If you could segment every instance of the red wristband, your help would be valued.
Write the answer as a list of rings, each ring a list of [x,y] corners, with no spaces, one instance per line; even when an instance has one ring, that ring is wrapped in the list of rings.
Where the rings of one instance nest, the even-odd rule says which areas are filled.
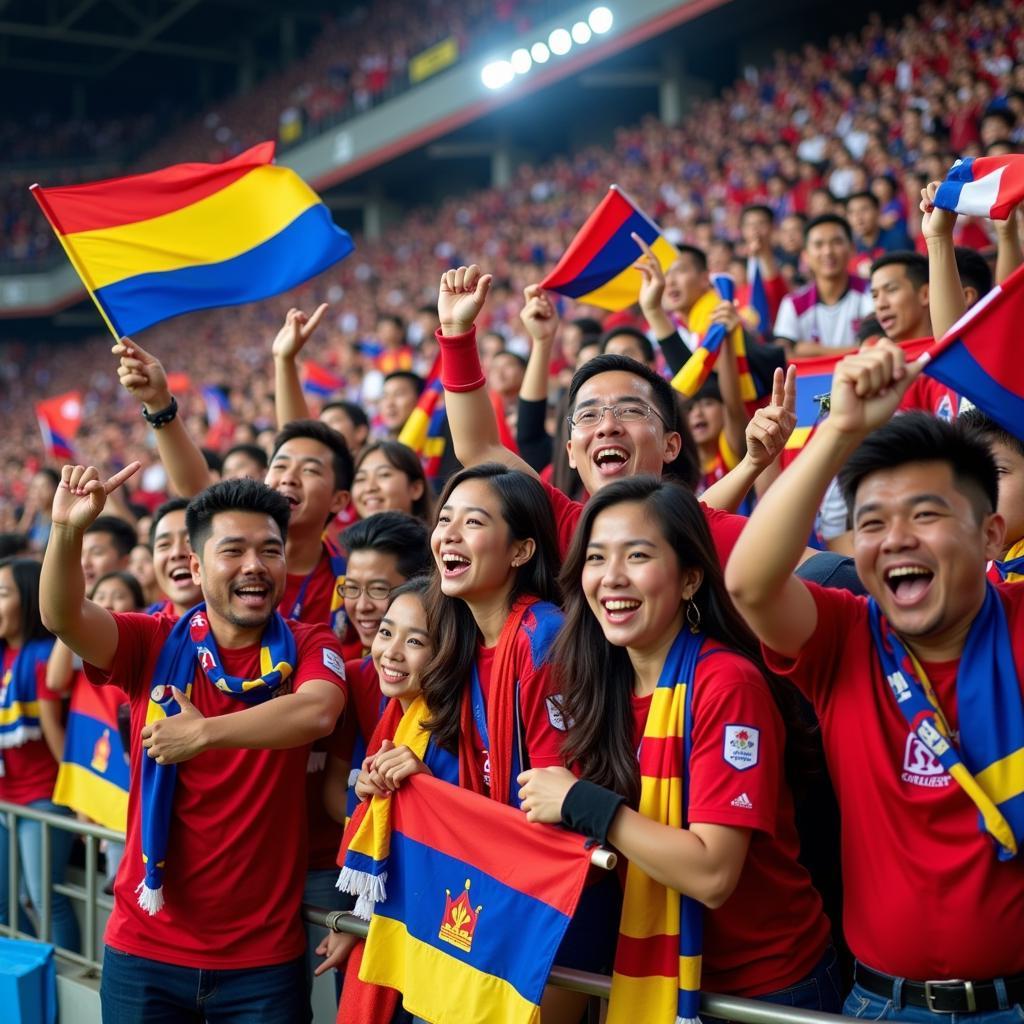
[[[485,378],[476,344],[476,330],[475,325],[467,332],[461,335],[443,336],[439,327],[435,333],[441,352],[441,381],[445,390],[455,393],[468,392],[484,386]]]

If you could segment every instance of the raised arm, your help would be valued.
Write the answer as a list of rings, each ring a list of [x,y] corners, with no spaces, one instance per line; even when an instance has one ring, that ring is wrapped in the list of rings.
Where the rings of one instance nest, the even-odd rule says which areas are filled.
[[[179,495],[190,498],[206,488],[213,481],[202,453],[189,433],[180,415],[175,415],[170,421],[155,429],[157,449],[171,485]],[[123,387],[135,398],[142,402],[144,408],[149,415],[155,416],[170,409],[173,401],[164,368],[158,359],[138,346],[132,339],[125,337],[111,350],[120,357],[118,376]]]
[[[997,236],[997,248],[995,272],[995,283],[1000,284],[1008,278],[1024,261],[1024,252],[1022,252],[1018,215],[1019,207],[1015,207],[1006,220],[998,220],[994,222]]]
[[[447,270],[441,277],[438,306],[440,325],[437,334],[442,356],[441,377],[445,390],[445,404],[456,457],[465,468],[492,461],[535,476],[536,472],[521,458],[508,450],[500,442],[494,411],[486,391],[484,375],[476,346],[475,320],[484,304],[492,279],[491,274],[482,274],[478,265]]]
[[[929,310],[933,333],[936,338],[941,338],[965,312],[966,304],[955,257],[953,233],[957,215],[948,211],[936,208],[933,204],[935,194],[940,184],[936,181],[929,184],[921,191],[921,231],[926,241],[929,271]]]
[[[309,316],[297,308],[290,309],[286,315],[285,321],[273,342],[272,349],[275,373],[275,413],[279,429],[291,421],[309,418],[310,414],[301,385],[296,358],[319,324],[328,309],[327,303],[323,303]]]
[[[516,442],[523,457],[538,472],[551,462],[553,439],[545,428],[552,352],[559,324],[559,318],[554,305],[540,286],[534,283],[524,290],[525,305],[520,315],[521,320],[531,338],[531,351],[518,397],[518,412],[516,430]]]
[[[830,415],[815,432],[801,454],[760,501],[734,547],[725,572],[726,585],[736,605],[758,637],[770,648],[793,658],[817,627],[817,609],[808,589],[792,574],[803,555],[817,509],[829,484],[863,438],[890,418],[907,388],[923,367],[918,363],[906,366],[902,350],[887,341],[844,358],[837,366],[833,377]]]
[[[40,584],[40,613],[44,625],[85,661],[102,670],[108,669],[116,653],[118,638],[117,626],[112,614],[86,598],[84,577],[81,566],[82,539],[85,529],[102,513],[109,493],[120,486],[140,468],[140,462],[134,462],[104,482],[95,467],[63,466],[61,481],[55,493],[52,511],[52,527],[42,565]]]

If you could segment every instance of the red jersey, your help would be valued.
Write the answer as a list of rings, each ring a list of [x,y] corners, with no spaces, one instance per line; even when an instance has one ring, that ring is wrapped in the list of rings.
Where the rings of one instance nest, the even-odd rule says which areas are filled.
[[[756,996],[793,985],[807,976],[822,957],[830,939],[830,925],[806,869],[798,862],[799,840],[795,825],[792,797],[784,777],[785,725],[772,695],[760,671],[746,659],[707,640],[697,667],[694,689],[689,809],[689,821],[752,829],[751,842],[736,889],[721,907],[704,914],[702,988],[733,995]],[[651,696],[633,697],[634,739],[639,748],[651,701]]]
[[[285,750],[211,749],[178,766],[165,878],[168,897],[164,909],[152,917],[138,905],[134,889],[143,876],[140,805],[141,744],[134,744],[130,753],[130,786],[125,857],[115,885],[115,904],[105,938],[111,947],[130,954],[186,967],[224,969],[250,968],[287,962],[299,956],[305,948],[305,933],[299,913],[306,869],[306,802],[298,797],[304,787],[310,745]],[[114,615],[118,630],[118,648],[108,671],[85,665],[86,676],[97,685],[114,680],[129,695],[133,735],[143,730],[156,660],[175,623],[172,619],[131,613]],[[291,684],[294,691],[311,679],[324,679],[346,690],[337,641],[326,627],[289,622],[298,650]],[[212,686],[197,665],[190,700],[208,718],[242,711],[247,706]],[[219,650],[226,673],[251,678],[260,673],[260,647]]]
[[[542,484],[548,496],[556,524],[559,557],[564,559],[574,536],[584,507],[582,503],[573,500],[549,483],[542,480]],[[746,517],[718,510],[701,503],[700,507],[706,519],[721,566],[725,565],[740,534],[747,521]]]
[[[58,770],[58,763],[51,754],[45,740],[40,738],[3,751],[4,775],[0,776],[0,800],[24,806],[38,800],[48,800],[52,797]],[[36,692],[38,701],[59,701],[62,696],[49,690],[46,685],[46,661],[39,663],[36,668]],[[13,666],[18,650],[6,645],[0,672],[0,679],[5,678]]]
[[[318,562],[309,574],[287,573],[286,585],[278,610],[285,618],[311,624],[327,624],[330,620],[331,604],[336,584],[336,580],[328,550],[324,547]]]
[[[795,660],[765,650],[770,668],[788,675],[815,705],[821,727],[825,751],[841,814],[845,935],[852,951],[865,965],[889,974],[918,980],[950,978],[985,979],[1024,972],[1024,945],[1008,938],[1024,934],[1024,860],[998,861],[990,839],[979,831],[977,807],[912,733],[891,692],[874,649],[865,598],[805,582],[816,603],[819,623]],[[924,666],[951,729],[957,730],[956,674],[959,661]],[[1024,665],[1024,587],[999,586],[1017,664]]]
[[[960,402],[960,396],[950,388],[936,380],[922,374],[913,381],[900,401],[899,410],[904,412],[918,410],[926,412],[940,419],[950,422],[957,418]]]

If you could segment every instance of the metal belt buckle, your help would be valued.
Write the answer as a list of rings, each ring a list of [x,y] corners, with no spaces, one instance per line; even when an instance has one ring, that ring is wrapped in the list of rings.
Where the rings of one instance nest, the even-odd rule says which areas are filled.
[[[933,1004],[936,994],[935,989],[955,985],[962,985],[966,998],[966,1012],[976,1012],[976,1004],[974,988],[971,981],[960,979],[948,979],[944,980],[933,980],[924,982],[925,999],[928,1010],[935,1013],[950,1013],[959,1012],[955,1009],[951,1010],[940,1010]]]

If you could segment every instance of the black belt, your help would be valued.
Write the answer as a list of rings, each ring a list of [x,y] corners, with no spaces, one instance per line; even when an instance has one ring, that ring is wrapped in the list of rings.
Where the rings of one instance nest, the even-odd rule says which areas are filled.
[[[960,1013],[989,1012],[1000,1009],[998,992],[994,980],[972,981],[953,979],[921,982],[904,980],[900,990],[900,999],[903,1004],[924,1008],[935,1013]],[[855,966],[855,982],[868,991],[887,999],[894,999],[896,979],[857,962]],[[1024,974],[1003,979],[1007,1004],[1011,1006],[1024,1001]]]

